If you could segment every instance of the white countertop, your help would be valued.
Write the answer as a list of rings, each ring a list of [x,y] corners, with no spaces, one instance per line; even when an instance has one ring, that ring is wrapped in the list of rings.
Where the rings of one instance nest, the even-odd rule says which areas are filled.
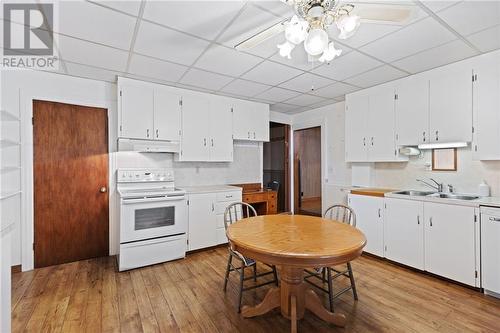
[[[388,192],[390,193],[385,193],[385,197],[392,198],[397,198],[411,200],[449,204],[464,206],[478,207],[481,206],[489,206],[500,207],[500,197],[482,197],[477,199],[471,200],[450,199],[444,198],[440,198],[425,196],[411,196],[407,195],[397,194],[393,192]]]
[[[187,194],[202,193],[226,192],[231,191],[242,191],[242,188],[240,187],[228,185],[208,185],[204,186],[179,186],[180,189],[185,190]]]

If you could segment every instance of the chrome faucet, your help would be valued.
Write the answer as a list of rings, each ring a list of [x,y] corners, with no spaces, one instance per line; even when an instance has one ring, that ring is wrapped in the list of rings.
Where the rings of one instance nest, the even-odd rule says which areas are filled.
[[[443,183],[440,183],[433,179],[434,178],[428,178],[435,184],[432,184],[428,182],[421,179],[416,179],[417,181],[422,183],[427,186],[432,188],[438,192],[443,192]]]

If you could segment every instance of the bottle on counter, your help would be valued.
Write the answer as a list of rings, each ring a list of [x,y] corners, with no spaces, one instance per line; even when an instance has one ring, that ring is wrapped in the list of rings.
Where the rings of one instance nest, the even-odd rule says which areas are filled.
[[[490,187],[486,182],[484,179],[480,185],[479,183],[478,189],[479,195],[483,197],[489,197],[490,195]]]

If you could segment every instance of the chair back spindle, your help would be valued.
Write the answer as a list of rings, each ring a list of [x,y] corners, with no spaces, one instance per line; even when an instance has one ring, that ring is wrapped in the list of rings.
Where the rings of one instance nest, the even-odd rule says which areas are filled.
[[[352,208],[347,206],[338,204],[339,205],[334,205],[327,208],[324,214],[324,218],[338,221],[343,223],[348,224],[354,227],[356,226],[356,217],[354,212]]]

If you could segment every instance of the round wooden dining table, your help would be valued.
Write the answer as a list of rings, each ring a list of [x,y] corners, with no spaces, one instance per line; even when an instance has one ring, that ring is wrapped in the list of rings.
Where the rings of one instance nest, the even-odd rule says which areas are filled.
[[[303,274],[305,268],[327,267],[349,262],[360,256],[366,243],[366,239],[362,232],[351,226],[343,223],[317,217],[298,215],[263,215],[240,220],[227,228],[227,235],[233,249],[248,257],[267,264],[276,265],[280,274],[280,286],[271,288],[267,293],[261,303],[255,306],[243,306],[242,315],[247,318],[261,315],[279,307],[283,316],[291,320],[291,332],[297,332],[297,321],[303,318],[306,308],[323,320],[341,327],[345,326],[346,319],[343,314],[330,312],[325,308],[316,292],[304,283]]]

